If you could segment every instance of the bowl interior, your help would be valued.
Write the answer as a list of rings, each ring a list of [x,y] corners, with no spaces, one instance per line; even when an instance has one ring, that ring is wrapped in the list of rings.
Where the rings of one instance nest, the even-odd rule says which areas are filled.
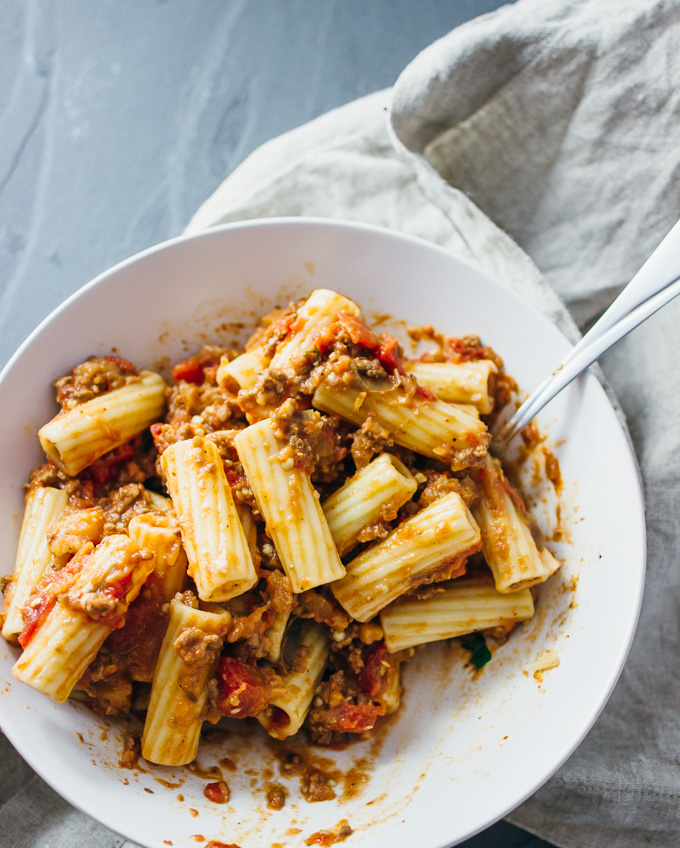
[[[541,591],[536,618],[515,632],[480,675],[471,674],[458,645],[432,645],[418,653],[405,670],[403,708],[376,737],[339,752],[273,745],[256,724],[234,722],[226,733],[204,744],[195,770],[152,767],[124,771],[118,765],[126,723],[97,717],[78,704],[57,705],[11,678],[14,649],[0,644],[0,723],[14,745],[39,773],[67,799],[113,829],[146,847],[191,846],[213,839],[250,848],[302,841],[346,819],[354,830],[350,845],[436,847],[462,840],[497,819],[530,795],[569,755],[592,724],[616,681],[631,641],[640,603],[644,571],[644,524],[640,485],[630,446],[600,385],[587,375],[562,393],[538,419],[559,459],[564,485],[560,500],[562,538],[551,546],[565,566]],[[102,275],[56,311],[23,346],[0,377],[0,403],[8,411],[0,453],[5,485],[0,496],[0,574],[11,573],[22,510],[22,488],[30,469],[42,459],[35,432],[55,411],[50,382],[90,354],[116,351],[141,366],[163,368],[207,342],[240,343],[262,313],[321,286],[334,289],[359,302],[368,318],[403,335],[406,324],[432,324],[449,334],[477,333],[503,357],[508,371],[529,391],[554,368],[570,346],[548,320],[500,283],[437,247],[385,231],[334,222],[291,220],[233,225],[152,249]],[[278,765],[286,753],[297,749],[323,769],[336,771],[338,801],[309,804],[302,799],[299,780],[282,778]],[[205,772],[218,767],[233,790],[229,804],[218,806],[204,799]],[[554,530],[556,499],[550,484],[532,488],[531,498],[544,529]],[[266,790],[274,782],[289,788],[287,803],[280,812],[267,809]],[[535,671],[546,651],[560,663],[547,672]]]

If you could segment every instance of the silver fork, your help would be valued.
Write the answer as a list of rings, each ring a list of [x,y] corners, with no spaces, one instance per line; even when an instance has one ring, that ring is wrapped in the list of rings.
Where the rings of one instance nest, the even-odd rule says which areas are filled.
[[[631,331],[674,298],[680,294],[680,221],[673,227],[642,267],[598,320],[549,377],[534,390],[497,434],[493,436],[490,451],[499,458],[503,456],[514,439],[521,431],[557,394]]]

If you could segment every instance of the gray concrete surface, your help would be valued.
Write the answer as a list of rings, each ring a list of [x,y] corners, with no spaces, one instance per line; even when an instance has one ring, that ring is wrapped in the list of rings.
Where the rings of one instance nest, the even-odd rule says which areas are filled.
[[[0,0],[0,367],[41,319],[73,291],[117,261],[180,232],[194,210],[235,167],[262,142],[350,100],[392,84],[401,70],[422,48],[463,21],[502,5],[495,0],[145,0]],[[464,844],[469,848],[545,848],[548,844],[502,822]]]

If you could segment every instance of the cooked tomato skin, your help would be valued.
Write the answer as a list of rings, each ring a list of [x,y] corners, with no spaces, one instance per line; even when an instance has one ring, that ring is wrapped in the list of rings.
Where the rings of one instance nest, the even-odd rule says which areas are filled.
[[[101,457],[94,462],[82,472],[80,476],[82,480],[90,480],[100,489],[118,477],[122,465],[133,459],[134,453],[134,449],[130,441],[114,449]]]
[[[345,311],[340,311],[338,318],[338,324],[349,336],[352,342],[372,352],[390,375],[396,371],[405,374],[399,342],[396,338],[388,334],[376,335],[368,325],[361,319]]]
[[[204,382],[204,372],[206,364],[201,362],[197,356],[193,356],[175,365],[172,370],[172,376],[175,382],[183,381],[198,384]]]
[[[217,703],[218,709],[227,716],[237,718],[243,718],[256,715],[263,711],[269,703],[271,687],[265,675],[257,668],[232,657],[223,657],[220,661],[218,672],[219,697]]]
[[[371,703],[359,704],[350,704],[346,703],[334,708],[329,708],[326,713],[325,722],[328,726],[339,732],[352,733],[361,733],[373,729],[378,717],[385,714],[385,707]]]
[[[358,682],[361,690],[374,699],[380,698],[387,689],[390,666],[388,652],[384,642],[380,642],[369,650],[364,659],[364,667],[358,676]]]

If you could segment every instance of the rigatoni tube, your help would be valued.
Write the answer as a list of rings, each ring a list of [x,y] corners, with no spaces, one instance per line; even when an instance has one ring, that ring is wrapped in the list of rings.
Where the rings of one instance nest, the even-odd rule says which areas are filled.
[[[536,585],[546,580],[560,565],[544,545],[537,532],[538,544],[530,528],[531,517],[525,512],[522,502],[506,480],[499,462],[491,456],[487,456],[480,468],[475,471],[474,477],[481,491],[481,497],[474,509],[474,515],[481,529],[484,557],[493,574],[497,590],[502,593],[513,592]]]
[[[299,642],[292,671],[283,676],[283,686],[286,690],[285,694],[274,698],[265,712],[257,716],[258,721],[262,724],[270,735],[278,739],[285,739],[295,734],[301,727],[308,713],[315,690],[323,674],[330,651],[328,630],[324,625],[307,620],[302,622]]]
[[[284,446],[277,439],[270,420],[265,419],[240,431],[234,439],[234,444],[260,511],[265,519],[267,531],[272,540],[285,571],[296,593],[339,579],[346,573],[341,562],[316,492],[306,471],[281,460],[279,454]]]
[[[11,582],[2,633],[5,639],[15,641],[24,627],[22,610],[46,569],[51,559],[46,536],[48,528],[62,516],[67,505],[68,497],[65,491],[50,487],[32,488],[27,495],[14,571]]]
[[[421,644],[463,635],[477,631],[531,618],[535,612],[531,592],[527,589],[507,594],[498,593],[491,578],[461,577],[441,588],[429,598],[397,601],[383,610],[380,615],[381,624],[384,630],[386,646],[390,652],[395,652]]]
[[[147,428],[152,423],[160,418],[164,408],[166,384],[158,374],[148,371],[141,371],[139,380],[92,399],[58,415],[40,429],[39,438],[46,455],[67,475],[74,476],[107,452],[119,446]]]
[[[440,400],[453,403],[473,404],[483,414],[488,414],[493,410],[494,400],[490,390],[491,375],[498,373],[497,365],[490,360],[478,360],[460,363],[450,363],[412,362],[406,363],[406,370],[416,379],[419,384],[435,393]]]
[[[11,671],[16,678],[60,702],[65,701],[108,635],[125,614],[130,603],[135,599],[154,566],[154,559],[150,552],[144,551],[126,535],[117,534],[106,537],[97,547],[85,546],[66,568],[74,571],[72,582],[55,596],[46,595],[38,600],[43,601],[48,612],[27,643],[22,653]]]
[[[147,513],[134,517],[129,523],[128,534],[140,547],[153,553],[155,559],[153,573],[153,579],[161,603],[166,603],[172,600],[176,594],[183,589],[187,570],[187,558],[182,545],[178,520],[171,514]]]
[[[293,365],[298,358],[313,350],[317,339],[336,321],[340,312],[345,311],[357,317],[360,313],[358,306],[350,300],[330,290],[318,289],[313,292],[298,311],[291,329],[291,335],[281,343],[269,366],[275,370],[285,370]]]
[[[222,602],[239,595],[253,587],[258,580],[246,537],[241,524],[219,452],[215,444],[199,437],[174,443],[161,456],[161,464],[180,528],[189,563],[189,573],[196,583],[199,597],[204,601]]]
[[[358,472],[324,502],[322,507],[340,555],[344,555],[358,543],[361,531],[381,520],[389,521],[394,519],[400,507],[410,499],[417,489],[417,483],[414,477],[399,459],[390,454],[381,454]]]
[[[256,346],[231,360],[223,359],[218,368],[216,376],[218,385],[228,388],[231,380],[235,381],[240,389],[251,389],[255,384],[259,375],[269,364],[269,360],[263,348]]]
[[[400,525],[384,540],[362,553],[347,565],[347,576],[330,587],[339,603],[356,620],[366,622],[411,587],[418,585],[439,566],[458,557],[465,556],[480,548],[480,530],[459,494],[451,493],[441,498]]]
[[[454,471],[467,467],[486,452],[489,441],[486,425],[475,416],[460,408],[442,401],[407,395],[401,385],[383,392],[369,387],[331,385],[327,378],[317,389],[313,397],[313,406],[323,411],[336,414],[357,425],[361,425],[371,413],[375,416],[375,420],[391,434],[397,444],[439,460],[450,462]]]
[[[150,762],[163,765],[185,765],[196,758],[207,695],[207,682],[215,674],[224,635],[232,618],[227,611],[220,612],[202,611],[176,597],[170,604],[170,618],[154,674],[149,705],[142,738],[142,756]]]

